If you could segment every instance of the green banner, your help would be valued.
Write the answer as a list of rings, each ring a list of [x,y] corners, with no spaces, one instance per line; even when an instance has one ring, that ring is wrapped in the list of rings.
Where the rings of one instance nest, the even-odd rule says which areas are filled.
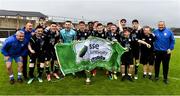
[[[89,70],[89,71],[97,67],[102,67],[110,71],[114,71],[119,72],[120,70],[120,63],[121,65],[120,59],[125,50],[124,49],[118,42],[114,41],[110,41],[103,39],[95,37],[89,37],[88,39],[81,41],[74,41],[74,42],[69,44],[65,43],[60,43],[56,44],[55,48],[58,61],[60,65],[60,68],[63,74],[64,75],[84,70]]]

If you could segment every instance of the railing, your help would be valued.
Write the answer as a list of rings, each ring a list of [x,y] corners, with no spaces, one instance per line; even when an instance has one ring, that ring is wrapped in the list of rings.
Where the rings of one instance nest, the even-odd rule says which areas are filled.
[[[48,20],[50,20],[56,22],[63,22],[67,20],[69,20],[73,22],[74,23],[78,23],[80,21],[85,21],[86,22],[93,21],[95,20],[91,20],[87,19],[83,16],[80,18],[66,17],[62,16],[54,16],[48,15]],[[109,21],[96,20],[98,21],[102,23],[103,24],[105,24]]]
[[[15,33],[16,30],[0,30],[0,38],[6,38]]]

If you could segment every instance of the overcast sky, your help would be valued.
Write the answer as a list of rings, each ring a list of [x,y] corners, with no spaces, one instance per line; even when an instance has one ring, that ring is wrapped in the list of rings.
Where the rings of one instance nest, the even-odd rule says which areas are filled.
[[[156,26],[157,22],[161,20],[166,21],[166,25],[169,27],[180,27],[180,0],[0,0],[0,9],[12,10],[25,11],[38,11],[43,13],[47,15],[56,16],[71,17],[80,18],[84,17],[84,19],[92,20],[107,21],[111,21],[115,22],[117,20],[122,18],[126,18],[128,21],[129,27],[133,19],[137,19],[140,21],[141,25],[145,25]]]

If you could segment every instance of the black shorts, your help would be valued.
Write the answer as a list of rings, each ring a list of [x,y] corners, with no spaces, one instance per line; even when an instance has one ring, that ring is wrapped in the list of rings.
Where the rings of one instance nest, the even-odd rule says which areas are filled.
[[[121,57],[121,61],[122,65],[133,65],[133,56],[132,52],[125,52]]]
[[[139,49],[134,49],[132,50],[133,58],[135,58],[135,60],[138,60],[139,59],[139,55],[140,53]]]
[[[52,53],[52,60],[57,60],[57,55],[56,57],[55,49]]]
[[[45,59],[44,54],[38,54],[34,53],[36,54],[29,54],[30,59],[30,63],[36,63],[36,61],[40,63],[44,63]]]
[[[47,61],[51,60],[51,52],[47,51],[49,52],[45,52],[45,61]]]
[[[140,62],[141,64],[146,65],[146,64],[153,65],[154,64],[154,60],[155,58],[154,53],[142,53],[144,52],[141,53]]]
[[[45,61],[53,60],[57,60],[57,59],[56,55],[55,50],[49,50],[45,52]]]

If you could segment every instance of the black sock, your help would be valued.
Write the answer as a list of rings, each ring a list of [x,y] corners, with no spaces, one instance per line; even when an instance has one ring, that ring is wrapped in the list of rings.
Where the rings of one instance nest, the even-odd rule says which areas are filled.
[[[44,68],[40,68],[39,66],[38,70],[38,74],[40,75],[37,76],[41,78],[43,73]]]
[[[138,74],[138,65],[135,65],[135,75]]]
[[[34,78],[34,74],[33,76],[34,71],[34,67],[29,67],[29,74],[30,78]]]
[[[59,70],[59,66],[57,65],[55,65],[54,68],[54,70],[55,68],[54,73],[57,73]]]
[[[46,73],[49,74],[50,74],[50,72],[49,67],[44,68],[46,69]]]
[[[51,72],[55,71],[54,70],[54,61],[52,59],[51,64]]]

